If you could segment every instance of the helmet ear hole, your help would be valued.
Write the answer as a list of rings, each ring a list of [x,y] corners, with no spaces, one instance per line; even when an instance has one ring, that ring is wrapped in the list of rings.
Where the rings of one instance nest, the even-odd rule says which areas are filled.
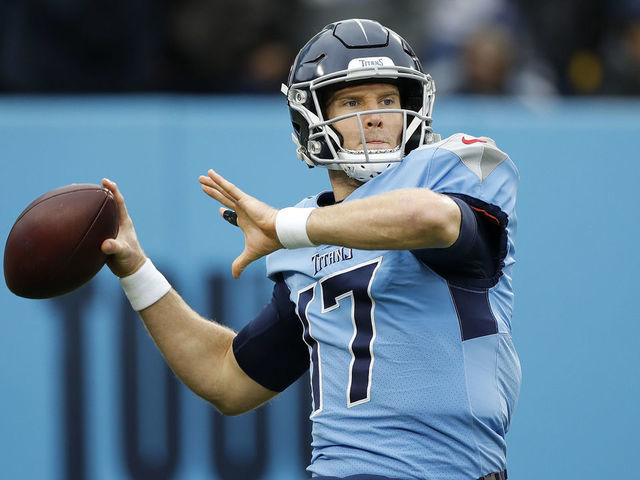
[[[304,119],[301,113],[295,110],[290,109],[291,122],[295,133],[297,136],[301,145],[307,144],[309,133],[308,126],[308,122]]]
[[[417,112],[423,107],[423,89],[421,83],[411,79],[402,78],[397,80],[397,85],[400,93],[401,103],[403,108]]]

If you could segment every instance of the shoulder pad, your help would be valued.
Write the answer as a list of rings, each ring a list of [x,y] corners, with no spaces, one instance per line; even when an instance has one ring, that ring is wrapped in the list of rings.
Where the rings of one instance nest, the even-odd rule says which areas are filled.
[[[306,197],[298,202],[298,203],[293,206],[300,208],[313,207],[317,207],[318,205],[318,198],[325,192],[321,192],[318,194]]]
[[[469,169],[483,182],[493,171],[499,165],[508,158],[508,155],[497,147],[495,141],[488,137],[475,137],[461,133],[457,133],[438,143],[432,146],[452,152],[457,155],[465,165]]]

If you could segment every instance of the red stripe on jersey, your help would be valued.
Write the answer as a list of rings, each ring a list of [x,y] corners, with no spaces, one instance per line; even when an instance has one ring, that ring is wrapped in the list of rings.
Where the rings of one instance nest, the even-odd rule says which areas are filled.
[[[485,210],[471,206],[472,209],[478,212],[483,214],[489,218],[493,221],[498,225],[500,225],[500,220],[499,222],[498,218],[490,214]]]

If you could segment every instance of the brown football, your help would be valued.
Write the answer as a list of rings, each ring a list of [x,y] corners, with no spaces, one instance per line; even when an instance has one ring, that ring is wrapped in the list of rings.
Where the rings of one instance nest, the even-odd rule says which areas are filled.
[[[116,237],[118,230],[118,216],[116,202],[111,192],[98,185],[90,184],[73,184],[52,190],[36,199],[20,214],[8,236],[4,253],[4,273],[7,286],[16,295],[28,298],[50,298],[70,292],[90,280],[106,263],[106,257],[99,248],[105,239]]]

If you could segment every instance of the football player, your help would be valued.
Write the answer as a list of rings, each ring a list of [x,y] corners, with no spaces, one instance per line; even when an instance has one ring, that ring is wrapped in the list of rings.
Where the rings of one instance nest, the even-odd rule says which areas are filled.
[[[104,242],[103,251],[111,255],[109,265],[175,373],[191,388],[226,414],[238,414],[258,407],[310,370],[312,399],[313,453],[309,471],[315,478],[469,480],[506,479],[506,435],[515,409],[520,385],[520,367],[510,334],[513,297],[511,282],[516,222],[515,207],[518,173],[511,159],[489,138],[458,133],[442,141],[430,125],[436,88],[410,47],[398,34],[374,21],[353,19],[330,24],[301,48],[284,89],[289,107],[298,157],[310,166],[328,168],[332,190],[306,198],[294,207],[277,210],[248,195],[213,170],[200,177],[203,191],[221,203],[220,214],[243,230],[246,247],[231,267],[236,278],[250,262],[267,255],[267,274],[275,283],[271,302],[237,334],[194,313],[145,256],[137,240],[122,197],[115,184],[104,179],[119,203],[122,222],[118,238]]]

